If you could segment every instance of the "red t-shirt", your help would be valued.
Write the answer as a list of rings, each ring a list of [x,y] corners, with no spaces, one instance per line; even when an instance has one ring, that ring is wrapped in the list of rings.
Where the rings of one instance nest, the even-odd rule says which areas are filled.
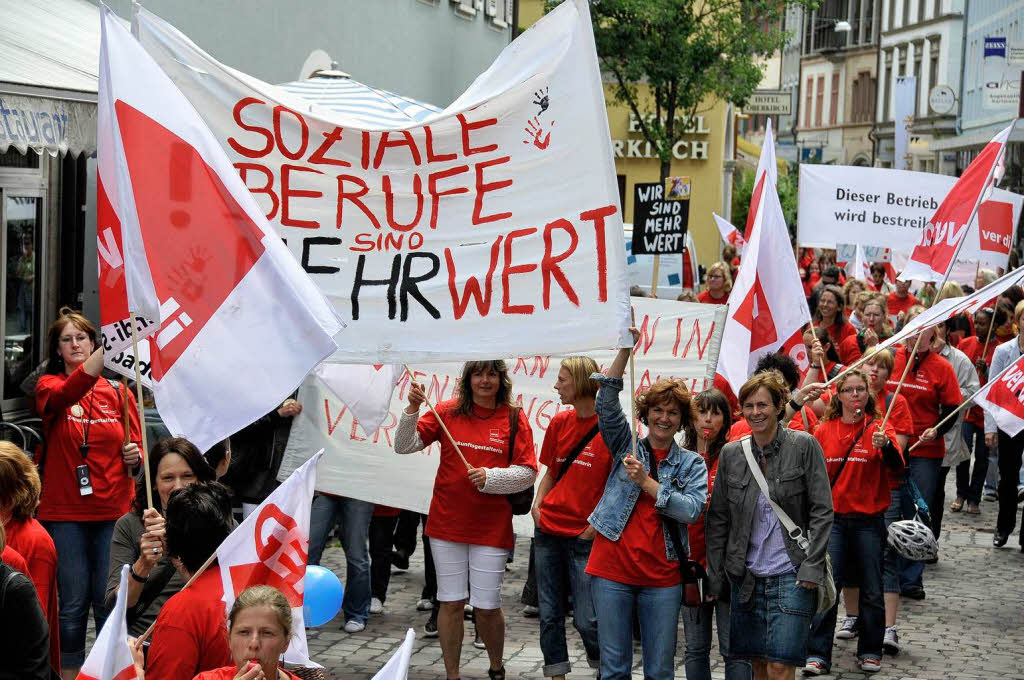
[[[897,292],[893,292],[888,295],[887,302],[887,311],[891,321],[895,324],[896,319],[900,313],[906,312],[915,305],[920,304],[918,299],[913,295],[908,292],[907,296],[903,298],[898,297]]]
[[[134,495],[134,482],[123,462],[121,450],[124,442],[123,415],[123,399],[127,394],[132,441],[141,445],[137,406],[133,394],[119,385],[115,387],[108,379],[91,377],[79,367],[71,374],[42,375],[37,383],[35,395],[37,411],[43,420],[47,451],[42,475],[42,496],[37,518],[42,521],[93,521],[116,520],[129,511]],[[76,467],[84,464],[89,466],[93,494],[80,496]],[[79,448],[88,433],[89,452],[84,458]]]
[[[5,526],[7,544],[25,559],[28,569],[25,573],[32,580],[50,630],[50,661],[53,668],[57,669],[61,668],[60,653],[60,634],[57,583],[57,555],[54,542],[49,534],[37,520],[30,518],[26,520],[9,520]]]
[[[810,433],[814,432],[819,419],[810,406],[805,405],[801,410],[803,414],[797,413],[791,418],[787,426],[790,430],[802,431]],[[731,425],[728,435],[728,441],[732,442],[740,440],[747,435],[752,434],[752,430],[747,422],[745,418],[741,418]],[[806,428],[804,422],[804,415],[810,429]]]
[[[598,432],[578,455],[567,472],[544,497],[539,508],[540,519],[539,528],[546,533],[559,536],[572,537],[577,536],[589,527],[588,518],[601,498],[613,464],[612,456],[606,447],[601,436]],[[549,422],[540,456],[540,462],[548,467],[553,475],[557,475],[567,457],[597,423],[597,414],[587,418],[578,418],[574,409],[557,413]]]
[[[376,504],[373,513],[373,517],[396,517],[400,515],[402,509],[384,505]]]
[[[220,569],[215,565],[198,577],[192,585],[174,595],[163,605],[157,618],[147,659],[146,675],[161,680],[192,680],[199,672],[214,670],[232,663],[228,640],[227,620]]]
[[[213,670],[201,672],[191,680],[233,680],[236,676],[238,672],[238,667],[231,665]],[[283,673],[285,678],[298,680],[298,676],[296,676],[283,669],[278,669]],[[147,666],[147,673],[149,669]]]
[[[841,323],[837,322],[826,329],[829,335],[832,339],[832,342],[838,351],[841,344],[844,340],[850,337],[856,337],[857,331],[855,327],[848,321],[844,321]]]
[[[687,525],[687,529],[689,537],[689,559],[699,562],[706,570],[707,566],[706,545],[706,510],[710,500],[711,494],[716,477],[720,456],[717,456],[712,463],[708,464],[705,457],[706,466],[708,470],[708,498],[704,510],[698,520],[691,524]]]
[[[984,362],[989,367],[997,344],[994,337],[990,339],[986,350],[984,341],[975,336],[969,336],[960,341],[958,348],[975,364],[980,357],[984,348],[985,351]],[[974,406],[969,408],[963,422],[975,424],[979,428],[984,428],[984,413],[980,406]],[[979,374],[980,385],[984,386],[987,382],[987,378]]]
[[[14,569],[31,578],[29,574],[28,567],[25,559],[15,550],[8,545],[0,552],[0,561]]]
[[[728,304],[729,295],[726,294],[719,298],[714,298],[709,291],[705,290],[697,295],[697,300],[699,303],[710,304]]]
[[[838,351],[840,359],[843,364],[849,365],[860,359],[863,354],[859,344],[857,334],[845,337],[839,344]]]
[[[914,421],[914,428],[908,444],[908,448],[914,444],[925,430],[935,426],[939,421],[940,406],[955,406],[962,402],[962,397],[953,368],[946,359],[931,351],[922,356],[915,357],[918,368],[909,370],[900,394],[905,396]],[[943,458],[945,454],[944,438],[940,436],[931,442],[923,443],[910,453],[910,457]],[[894,391],[905,368],[908,352],[907,347],[900,347],[897,351],[893,370],[887,383],[888,388]]]
[[[914,433],[914,421],[906,399],[902,393],[894,396],[891,402],[892,408],[887,425],[892,425],[896,435],[905,435],[909,438]],[[884,416],[887,409],[886,396],[893,393],[887,389],[881,394],[875,396],[879,412]],[[899,475],[890,474],[890,489],[897,489],[903,480]],[[904,459],[909,455],[904,451]]]
[[[511,549],[514,543],[511,506],[504,495],[482,493],[468,480],[466,468],[432,412],[427,412],[418,420],[417,431],[424,444],[440,442],[441,450],[425,532],[430,537],[449,541]],[[467,417],[456,412],[457,401],[450,400],[435,407],[470,465],[485,468],[509,468],[510,408],[503,404],[493,411],[475,406],[473,414]],[[512,464],[538,469],[531,428],[524,412],[521,408],[518,414],[519,421]]]
[[[597,533],[586,569],[587,574],[630,585],[646,587],[670,587],[682,583],[678,562],[668,562],[662,518],[654,506],[654,499],[648,493],[641,491],[629,519],[618,541],[612,541]],[[660,463],[668,454],[668,450],[654,450],[653,455]]]
[[[832,493],[834,512],[838,514],[856,513],[870,515],[882,514],[889,507],[891,497],[889,468],[885,463],[880,450],[872,445],[872,437],[881,425],[881,420],[876,418],[865,430],[865,422],[845,423],[839,418],[819,423],[815,436],[823,450],[829,479],[833,481]],[[883,431],[898,448],[895,438],[895,430],[890,420]],[[848,450],[850,454],[842,471],[837,477]],[[863,432],[854,445],[854,439]]]

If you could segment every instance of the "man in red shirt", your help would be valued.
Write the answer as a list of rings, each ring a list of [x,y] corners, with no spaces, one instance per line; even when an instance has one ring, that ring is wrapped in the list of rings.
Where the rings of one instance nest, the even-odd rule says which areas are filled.
[[[894,328],[897,324],[900,314],[905,314],[909,309],[915,305],[920,304],[918,299],[913,295],[909,293],[910,281],[896,280],[895,291],[889,294],[887,300],[887,311]]]

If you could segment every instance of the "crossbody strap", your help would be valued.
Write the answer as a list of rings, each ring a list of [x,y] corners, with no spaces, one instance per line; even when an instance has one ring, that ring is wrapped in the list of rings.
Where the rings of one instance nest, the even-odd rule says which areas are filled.
[[[593,426],[584,436],[564,460],[556,476],[555,485],[563,478],[570,468],[572,464],[579,455],[593,439],[599,431],[599,425],[595,423]]]
[[[804,552],[808,549],[809,543],[801,528],[796,525],[782,508],[771,499],[767,483],[758,463],[753,456],[751,441],[752,436],[748,435],[741,439],[741,445],[749,468],[754,479],[788,534]]]
[[[874,418],[872,418],[867,421],[859,434],[854,439],[844,456],[834,478],[830,479],[830,488],[834,488],[846,465],[853,450],[864,435],[874,420]]]
[[[513,461],[515,442],[518,431],[519,424],[518,420],[519,408],[517,405],[510,408],[510,422],[508,456],[508,462],[510,467]]]

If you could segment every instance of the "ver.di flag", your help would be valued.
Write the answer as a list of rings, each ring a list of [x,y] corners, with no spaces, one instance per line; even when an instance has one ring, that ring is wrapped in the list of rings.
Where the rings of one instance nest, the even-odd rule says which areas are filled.
[[[277,407],[317,363],[338,348],[333,338],[345,325],[276,235],[205,124],[182,94],[109,10],[103,9],[100,59],[98,160],[100,180],[98,227],[106,251],[120,266],[100,270],[102,321],[106,327],[129,309],[145,320],[151,360],[149,371],[161,417],[173,434],[187,437],[203,451]]]
[[[994,422],[997,428],[1011,437],[1018,435],[1024,428],[1024,355],[987,383],[974,396],[972,401],[986,411],[986,423]]]
[[[286,480],[237,527],[217,549],[217,563],[221,574],[226,610],[230,611],[235,600],[246,588],[256,585],[269,585],[281,590],[291,606],[293,618],[293,636],[283,658],[288,662],[306,666],[316,666],[309,660],[303,613],[304,587],[308,553],[311,507],[317,475],[316,468],[324,454],[322,449],[300,467]]]
[[[971,163],[941,203],[925,228],[920,243],[913,249],[907,266],[898,278],[905,280],[940,281],[945,280],[955,258],[970,229],[978,229],[976,219],[972,221],[977,208],[984,199],[986,194],[1002,178],[1002,159],[1014,122],[991,140]]]
[[[132,652],[129,642],[126,619],[127,597],[130,565],[121,566],[119,586],[115,604],[98,635],[78,675],[76,680],[134,680],[136,674]]]

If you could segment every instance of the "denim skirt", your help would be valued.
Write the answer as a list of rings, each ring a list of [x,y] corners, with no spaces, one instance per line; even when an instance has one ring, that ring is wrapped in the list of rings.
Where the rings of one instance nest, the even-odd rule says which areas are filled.
[[[810,621],[816,605],[816,591],[797,584],[795,572],[769,577],[755,577],[755,585],[750,599],[744,603],[739,600],[739,587],[733,587],[731,595],[731,611],[729,629],[729,640],[731,656],[738,658],[755,659],[780,663],[790,666],[803,667],[806,661]]]

